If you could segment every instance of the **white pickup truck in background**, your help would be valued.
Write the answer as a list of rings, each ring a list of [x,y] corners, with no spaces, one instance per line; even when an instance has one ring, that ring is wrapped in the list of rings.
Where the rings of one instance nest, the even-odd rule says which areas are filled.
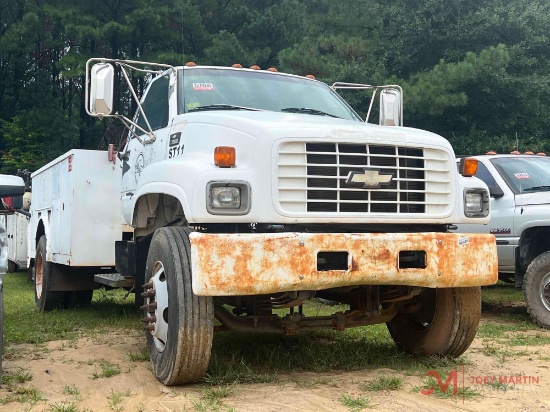
[[[550,158],[541,154],[490,154],[471,157],[479,161],[476,176],[485,182],[489,188],[491,199],[491,219],[489,225],[460,225],[459,230],[465,232],[487,232],[495,235],[497,244],[499,279],[508,282],[513,282],[517,288],[523,288],[527,309],[534,322],[545,328],[550,328]]]

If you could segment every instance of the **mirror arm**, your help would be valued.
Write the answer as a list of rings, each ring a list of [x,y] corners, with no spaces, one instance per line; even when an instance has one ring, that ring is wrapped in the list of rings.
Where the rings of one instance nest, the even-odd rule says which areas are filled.
[[[153,143],[156,139],[154,135],[151,127],[146,115],[145,114],[143,109],[133,87],[131,87],[131,82],[128,76],[124,67],[121,67],[124,78],[128,85],[133,97],[137,104],[139,111],[143,117],[148,128],[148,130],[143,129],[137,125],[136,126],[146,134],[150,137],[150,141],[145,143]],[[140,138],[140,144],[145,144]]]
[[[379,88],[374,88],[373,95],[372,95],[368,111],[365,121],[367,123],[370,117],[370,115],[373,105],[378,89]]]

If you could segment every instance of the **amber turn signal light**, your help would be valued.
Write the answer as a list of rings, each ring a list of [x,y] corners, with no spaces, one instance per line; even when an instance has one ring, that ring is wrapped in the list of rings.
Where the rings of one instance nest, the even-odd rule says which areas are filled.
[[[236,156],[236,152],[234,147],[223,146],[219,146],[215,148],[214,155],[214,161],[216,166],[221,167],[231,167],[235,166]]]
[[[476,174],[478,166],[478,160],[473,158],[461,158],[459,165],[459,173],[464,176],[469,177],[473,176]]]

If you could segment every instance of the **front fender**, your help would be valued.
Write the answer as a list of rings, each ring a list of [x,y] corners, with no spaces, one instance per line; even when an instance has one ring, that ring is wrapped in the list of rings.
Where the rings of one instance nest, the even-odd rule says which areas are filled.
[[[188,199],[186,194],[182,187],[174,183],[168,182],[151,182],[146,184],[145,184],[138,189],[133,199],[132,210],[133,211],[131,224],[135,227],[137,226],[135,209],[141,197],[151,194],[162,194],[171,196],[177,199],[180,203],[186,217],[190,215],[190,208]]]

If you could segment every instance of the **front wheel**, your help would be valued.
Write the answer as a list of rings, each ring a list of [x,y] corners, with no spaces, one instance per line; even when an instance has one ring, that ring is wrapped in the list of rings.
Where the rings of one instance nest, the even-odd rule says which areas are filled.
[[[155,376],[165,385],[173,385],[189,383],[203,379],[210,359],[213,334],[213,303],[211,297],[197,296],[193,294],[191,283],[192,278],[190,256],[189,228],[179,227],[165,227],[157,230],[152,239],[148,254],[145,273],[146,284],[144,288],[145,305],[142,307],[145,312],[146,333],[148,348]]]
[[[533,260],[528,267],[523,280],[523,289],[528,313],[536,324],[544,328],[550,328],[550,250],[540,255]]]
[[[475,337],[480,320],[481,308],[481,296],[479,287],[470,287],[466,288],[446,288],[436,289],[424,288],[421,293],[410,301],[387,325],[389,332],[398,347],[409,353],[457,357],[464,353],[469,347]]]

